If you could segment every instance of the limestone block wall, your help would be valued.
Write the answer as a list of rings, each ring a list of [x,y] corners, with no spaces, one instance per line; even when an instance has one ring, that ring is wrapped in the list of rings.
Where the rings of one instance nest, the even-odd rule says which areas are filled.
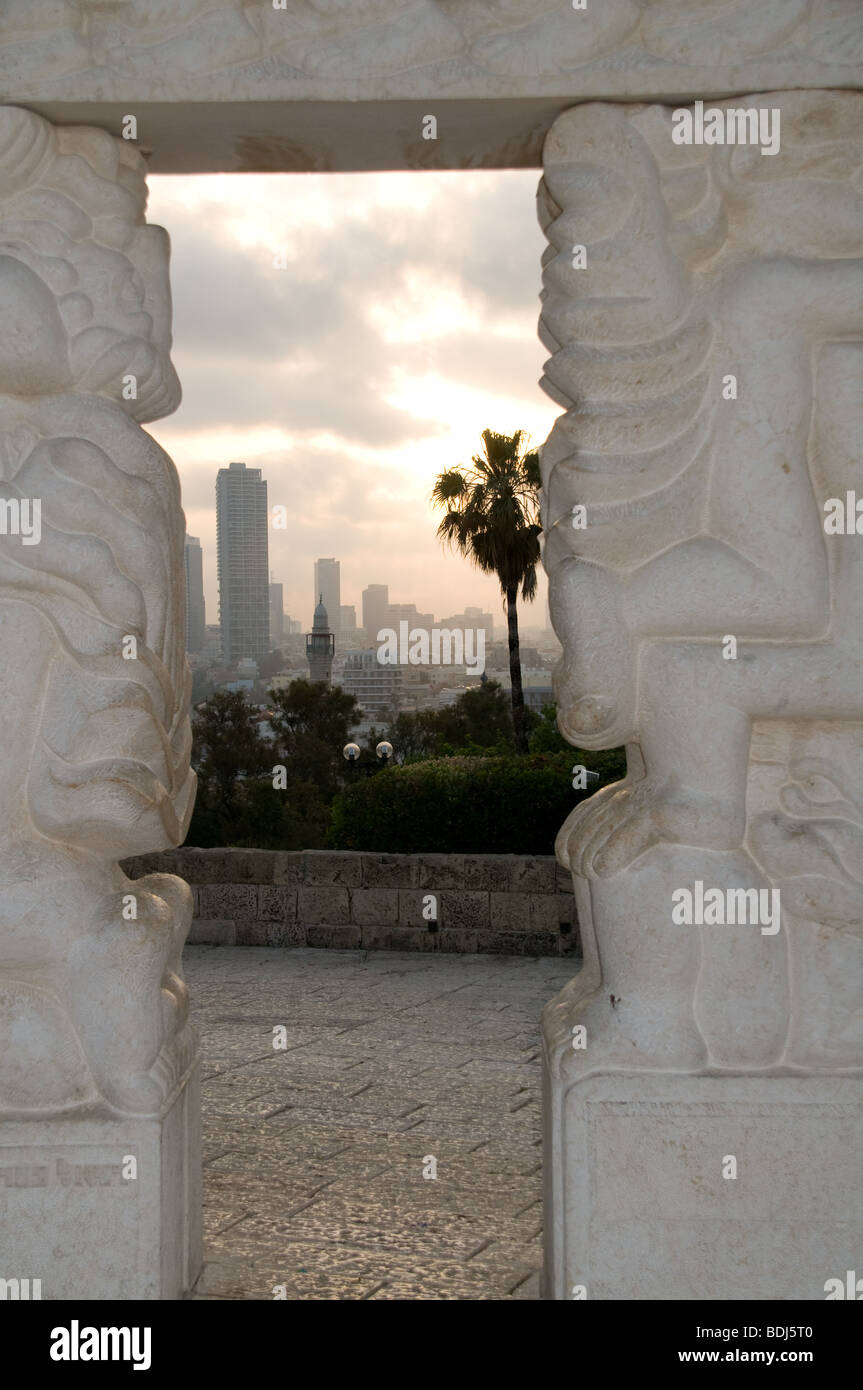
[[[123,867],[132,879],[153,872],[169,872],[186,880],[194,895],[194,918],[189,942],[255,946],[297,946],[565,956],[580,952],[577,919],[569,874],[550,856],[408,854],[187,848],[129,859]]]

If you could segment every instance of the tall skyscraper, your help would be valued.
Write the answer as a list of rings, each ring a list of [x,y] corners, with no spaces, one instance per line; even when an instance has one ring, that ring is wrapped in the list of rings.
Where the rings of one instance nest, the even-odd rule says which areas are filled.
[[[268,533],[267,484],[258,468],[249,468],[242,462],[232,462],[227,469],[220,469],[217,476],[217,531],[220,614],[224,660],[230,666],[245,657],[260,661],[269,652]]]
[[[321,599],[328,615],[331,631],[337,636],[340,622],[340,562],[334,558],[323,558],[316,561],[314,567],[314,602],[316,606]]]
[[[306,655],[310,670],[310,681],[331,684],[333,655],[334,651],[334,637],[330,629],[327,611],[323,602],[319,601],[315,609],[312,630],[306,637]]]
[[[284,634],[283,585],[271,581],[269,585],[269,619],[270,645],[273,650],[277,650]]]
[[[362,592],[362,603],[363,627],[366,633],[366,640],[372,643],[376,641],[378,631],[388,626],[387,617],[387,611],[389,606],[388,585],[370,585]]]
[[[200,653],[204,645],[206,624],[202,566],[202,552],[200,539],[186,535],[184,550],[186,650],[191,653]]]

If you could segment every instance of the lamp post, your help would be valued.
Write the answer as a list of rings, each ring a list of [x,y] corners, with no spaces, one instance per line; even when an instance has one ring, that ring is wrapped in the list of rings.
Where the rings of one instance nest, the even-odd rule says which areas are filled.
[[[361,748],[355,743],[351,742],[345,745],[342,751],[344,757],[351,765],[357,769],[357,776],[360,771],[368,775],[372,775],[376,769],[372,763],[361,761]],[[394,756],[393,746],[387,741],[382,741],[377,744],[375,751],[377,757],[385,768]]]
[[[392,744],[385,740],[378,743],[376,747],[376,755],[381,761],[385,768],[393,756],[394,750]]]
[[[361,761],[361,749],[355,742],[348,742],[343,749],[343,756],[350,765],[351,770],[348,775],[350,784],[352,784],[360,777],[361,773],[366,770]]]

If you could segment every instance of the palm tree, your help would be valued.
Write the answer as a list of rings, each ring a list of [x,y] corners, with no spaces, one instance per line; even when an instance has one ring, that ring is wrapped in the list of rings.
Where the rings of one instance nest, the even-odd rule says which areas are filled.
[[[446,510],[437,532],[442,541],[452,544],[484,572],[498,575],[507,614],[513,721],[516,750],[521,753],[529,751],[520,665],[517,607],[519,588],[524,601],[531,601],[537,592],[537,565],[540,559],[539,493],[541,481],[538,452],[521,450],[526,439],[524,430],[508,436],[486,429],[482,435],[484,455],[474,455],[470,470],[448,469],[438,476],[432,494],[433,504]]]

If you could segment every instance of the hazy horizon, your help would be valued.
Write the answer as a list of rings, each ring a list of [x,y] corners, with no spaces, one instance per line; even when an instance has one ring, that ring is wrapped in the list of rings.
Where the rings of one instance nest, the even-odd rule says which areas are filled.
[[[361,592],[369,583],[389,584],[391,599],[443,617],[477,604],[504,622],[499,584],[441,546],[428,497],[441,470],[466,463],[481,449],[481,429],[526,430],[535,446],[546,438],[558,410],[537,385],[547,353],[536,336],[543,236],[534,215],[537,172],[532,170],[433,173],[151,176],[148,220],[165,226],[171,237],[175,362],[185,394],[178,412],[147,427],[172,456],[180,473],[188,532],[202,540],[207,623],[218,621],[215,538],[215,482],[218,469],[236,460],[263,469],[270,504],[287,506],[288,531],[269,530],[269,567],[284,587],[284,609],[306,627],[313,614],[313,560],[333,556],[341,561],[341,603],[354,605],[361,624]],[[521,608],[525,627],[545,625],[545,575],[535,606]],[[282,251],[288,268],[275,269],[272,257]]]

